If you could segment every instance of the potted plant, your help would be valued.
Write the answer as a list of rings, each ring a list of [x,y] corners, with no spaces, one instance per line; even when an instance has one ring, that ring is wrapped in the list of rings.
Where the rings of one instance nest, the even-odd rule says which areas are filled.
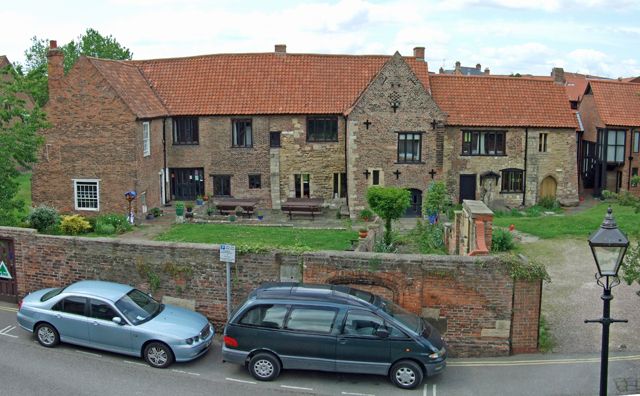
[[[187,213],[192,213],[194,206],[192,203],[187,203],[186,205],[186,209]]]
[[[262,210],[258,210],[256,213],[256,215],[258,219],[258,220],[262,221],[264,217],[264,214]]]
[[[202,197],[205,202],[208,202],[210,197],[209,196],[208,194],[204,194],[206,195],[202,195],[204,196]]]
[[[162,214],[162,210],[160,208],[156,207],[155,207],[151,209],[150,212],[154,217],[160,217]]]
[[[241,217],[244,213],[244,211],[239,205],[237,208],[236,206],[235,213],[237,217]]]
[[[234,215],[229,215],[228,220],[231,222],[235,222],[236,220],[236,216]]]
[[[185,206],[183,202],[177,202],[175,206],[176,210],[176,216],[184,216],[184,212]]]
[[[204,204],[203,196],[201,195],[197,195],[196,199],[196,203],[199,207],[200,206]]]
[[[147,219],[145,220],[150,220],[154,219],[155,216],[154,215],[152,211],[148,211],[150,212],[147,212],[145,218]]]
[[[215,212],[215,207],[210,206],[208,207],[206,212],[208,216],[212,216]]]
[[[370,209],[364,208],[366,209],[361,210],[359,216],[363,221],[367,222],[373,219],[373,213]]]
[[[359,231],[359,237],[362,238],[366,238],[368,234],[368,229],[366,228],[360,228]]]

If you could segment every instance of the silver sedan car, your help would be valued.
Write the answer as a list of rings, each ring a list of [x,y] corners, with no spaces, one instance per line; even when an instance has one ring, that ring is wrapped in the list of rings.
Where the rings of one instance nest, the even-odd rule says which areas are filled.
[[[39,343],[46,347],[53,347],[62,342],[100,349],[144,358],[152,367],[165,368],[175,361],[179,362],[192,360],[206,353],[212,342],[214,329],[205,316],[189,310],[159,303],[146,293],[127,285],[101,281],[81,281],[62,288],[43,289],[29,294],[22,300],[17,316],[20,327],[30,332],[34,332]]]

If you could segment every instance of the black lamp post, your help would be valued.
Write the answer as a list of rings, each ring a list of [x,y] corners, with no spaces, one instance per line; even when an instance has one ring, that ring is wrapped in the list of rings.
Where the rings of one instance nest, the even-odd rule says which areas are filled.
[[[601,323],[603,328],[602,335],[601,358],[600,389],[600,396],[607,396],[608,366],[609,330],[610,323],[621,322],[629,322],[626,320],[610,319],[610,301],[614,298],[611,294],[611,289],[619,284],[618,272],[629,244],[629,242],[625,235],[619,230],[612,214],[612,209],[609,207],[602,225],[589,237],[589,244],[591,249],[599,272],[595,274],[597,284],[603,287],[603,293],[601,297],[603,301],[603,317],[599,319],[589,320],[585,320],[585,323]]]

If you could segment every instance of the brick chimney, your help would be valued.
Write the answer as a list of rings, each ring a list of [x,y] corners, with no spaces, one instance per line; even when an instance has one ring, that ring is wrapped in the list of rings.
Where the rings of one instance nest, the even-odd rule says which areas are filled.
[[[48,77],[49,97],[51,98],[53,93],[57,91],[60,85],[60,81],[64,75],[64,55],[61,49],[57,47],[57,41],[51,39],[49,49],[47,53],[48,63]]]
[[[440,67],[439,70],[439,74],[444,74],[445,72],[443,67]]]
[[[460,61],[456,61],[455,64],[455,69],[453,74],[457,75],[461,75],[461,63]]]
[[[477,63],[479,64],[476,64],[476,70],[480,71],[481,69],[481,64]]]
[[[563,85],[564,86],[566,82],[563,68],[559,67],[554,67],[552,70],[551,76],[553,77],[555,83],[559,85]]]
[[[424,61],[425,59],[425,47],[414,47],[413,51],[414,57],[415,57],[417,61]]]
[[[286,53],[286,44],[276,44],[275,47],[275,54],[281,55],[285,55]]]
[[[484,74],[486,75],[490,75],[490,70],[487,66],[484,70]]]

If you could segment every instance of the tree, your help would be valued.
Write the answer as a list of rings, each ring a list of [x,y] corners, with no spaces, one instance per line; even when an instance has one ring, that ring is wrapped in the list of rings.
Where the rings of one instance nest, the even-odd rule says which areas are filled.
[[[622,277],[627,284],[630,285],[634,282],[640,285],[640,241],[637,241],[634,247],[630,245],[627,251],[621,267],[623,273]],[[640,296],[640,291],[638,293]]]
[[[74,40],[60,47],[64,55],[64,72],[68,73],[81,55],[108,59],[129,60],[133,57],[131,51],[117,42],[113,35],[103,36],[96,30],[88,28],[85,33]],[[45,104],[48,98],[47,61],[47,53],[49,49],[49,40],[33,36],[31,47],[25,51],[25,85],[36,102],[41,106]]]
[[[405,212],[410,205],[410,191],[401,188],[374,186],[368,189],[366,197],[370,208],[385,221],[384,243],[389,246],[392,242],[391,232],[392,230],[392,220],[399,219]]]
[[[47,126],[45,115],[36,104],[31,110],[24,99],[25,85],[24,77],[10,67],[0,70],[0,224],[7,225],[15,225],[18,221],[16,211],[22,210],[24,206],[24,201],[14,199],[19,187],[16,178],[19,174],[18,167],[28,169],[37,160],[37,150],[42,141],[41,137],[37,135],[37,131]]]

